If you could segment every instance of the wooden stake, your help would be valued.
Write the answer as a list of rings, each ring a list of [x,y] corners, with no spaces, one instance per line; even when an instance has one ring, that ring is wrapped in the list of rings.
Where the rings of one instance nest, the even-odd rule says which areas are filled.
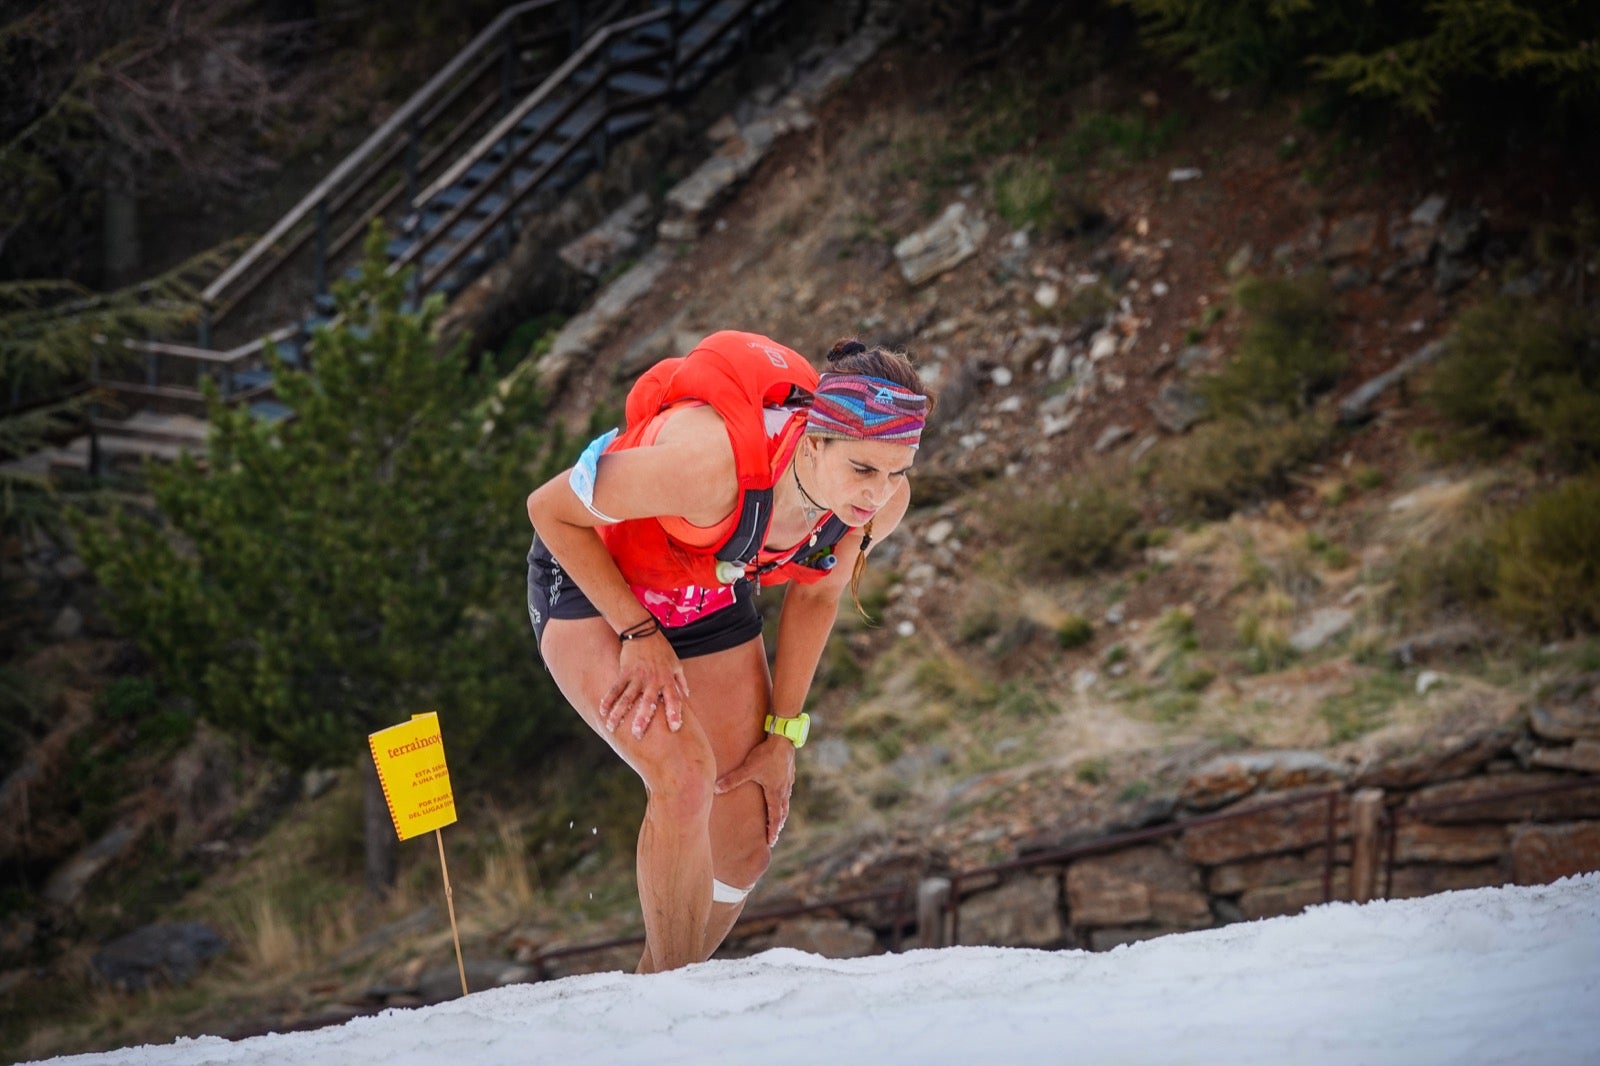
[[[446,897],[462,990],[464,996],[469,994],[453,902],[453,895],[449,878],[442,838],[442,829],[435,829]]]
[[[1366,902],[1376,897],[1378,876],[1380,869],[1380,823],[1384,805],[1384,791],[1376,788],[1366,788],[1357,791],[1351,799],[1350,820],[1352,843],[1352,862],[1350,878],[1351,900],[1359,903]]]

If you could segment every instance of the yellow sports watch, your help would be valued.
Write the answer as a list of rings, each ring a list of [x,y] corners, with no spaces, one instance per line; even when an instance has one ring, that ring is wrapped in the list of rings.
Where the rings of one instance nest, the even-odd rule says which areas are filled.
[[[765,719],[764,729],[768,733],[782,736],[791,741],[797,750],[805,744],[809,734],[810,720],[808,713],[803,712],[794,717],[779,717],[769,713]]]

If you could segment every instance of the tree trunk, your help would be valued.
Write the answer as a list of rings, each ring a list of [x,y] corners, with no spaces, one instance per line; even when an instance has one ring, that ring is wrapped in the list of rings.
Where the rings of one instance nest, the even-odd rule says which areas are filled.
[[[369,894],[378,898],[386,898],[395,885],[397,873],[397,838],[389,809],[374,763],[369,754],[362,757],[364,785],[365,883]]]

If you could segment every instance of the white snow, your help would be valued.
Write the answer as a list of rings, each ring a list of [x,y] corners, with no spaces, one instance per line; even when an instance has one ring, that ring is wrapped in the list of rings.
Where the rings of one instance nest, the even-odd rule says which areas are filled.
[[[433,1007],[386,1012],[322,1030],[227,1041],[212,1037],[48,1060],[64,1066],[290,1066],[294,1064],[401,1066],[508,1066],[529,1063],[742,1063],[850,1066],[860,1063],[1286,1064],[1343,1066],[1381,1064],[1564,1066],[1600,1062],[1600,872],[1541,886],[1472,890],[1413,900],[1319,906],[1297,916],[1170,936],[1099,953],[968,947],[839,961],[784,948],[653,976],[606,973],[486,991]]]

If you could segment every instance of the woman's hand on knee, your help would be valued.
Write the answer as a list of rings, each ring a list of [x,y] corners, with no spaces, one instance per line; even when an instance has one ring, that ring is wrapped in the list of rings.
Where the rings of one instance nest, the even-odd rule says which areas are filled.
[[[715,785],[715,793],[722,794],[754,781],[762,790],[766,802],[768,847],[775,846],[789,813],[791,793],[795,775],[795,748],[786,738],[769,735],[754,747],[742,763],[719,778]]]
[[[631,717],[631,733],[636,740],[642,738],[652,722],[658,707],[663,711],[669,729],[676,733],[683,725],[683,703],[688,695],[688,686],[681,663],[665,636],[658,632],[651,636],[620,642],[618,679],[601,700],[600,708],[605,728],[613,733],[624,719]]]

